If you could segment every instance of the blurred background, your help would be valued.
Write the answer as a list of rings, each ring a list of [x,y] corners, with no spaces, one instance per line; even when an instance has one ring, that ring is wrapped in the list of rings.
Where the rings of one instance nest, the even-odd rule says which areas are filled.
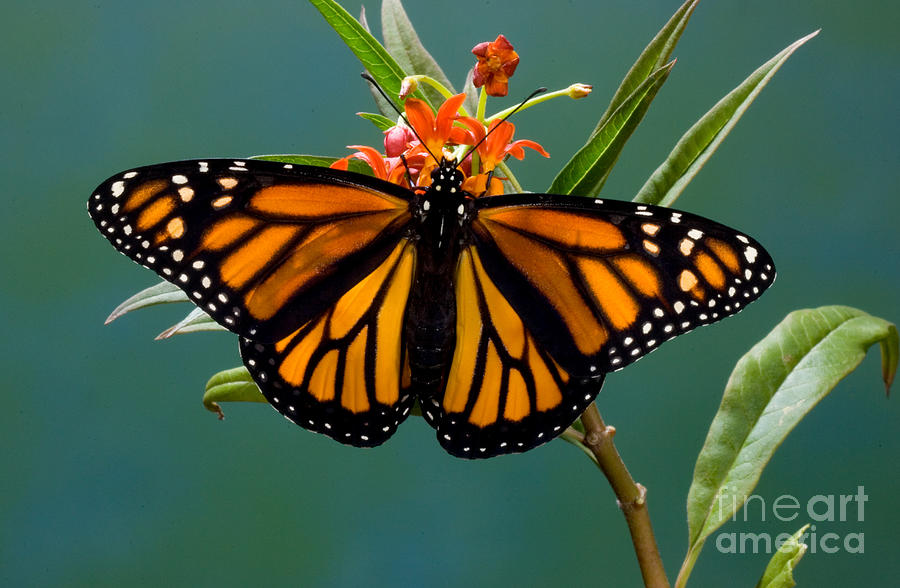
[[[379,144],[380,134],[353,113],[373,109],[356,60],[315,10],[305,2],[35,2],[6,5],[0,102],[0,171],[5,185],[0,225],[3,403],[0,419],[0,585],[129,586],[151,585],[462,586],[575,584],[638,586],[640,577],[623,519],[604,477],[581,452],[560,440],[523,455],[472,463],[448,457],[423,421],[412,417],[386,445],[373,450],[352,449],[294,427],[265,404],[228,405],[223,423],[199,404],[209,375],[240,363],[234,335],[203,333],[155,343],[152,337],[187,313],[184,304],[145,310],[103,327],[103,319],[122,299],[159,280],[117,253],[96,232],[84,209],[92,189],[109,175],[134,166],[184,158],[284,153],[346,154],[345,144]],[[697,455],[734,362],[792,309],[843,303],[898,322],[898,130],[898,4],[882,0],[852,2],[722,0],[701,3],[674,54],[679,61],[603,190],[606,196],[630,199],[688,126],[757,67],[797,38],[821,27],[823,32],[789,59],[676,206],[745,230],[766,245],[778,264],[779,281],[760,301],[738,316],[679,339],[609,379],[597,402],[634,477],[648,488],[652,520],[667,569],[674,579],[687,545],[685,501]],[[525,187],[540,192],[592,129],[622,77],[645,45],[677,8],[679,2],[618,0],[560,2],[459,0],[453,3],[412,3],[406,8],[425,44],[459,88],[472,63],[471,47],[504,32],[522,58],[508,99],[493,99],[489,111],[507,107],[541,84],[556,89],[577,81],[594,84],[594,94],[581,101],[557,100],[516,116],[518,136],[541,141],[554,158],[529,157],[513,167]],[[897,557],[900,399],[885,400],[877,349],[802,422],[776,454],[755,491],[768,503],[787,493],[804,503],[815,495],[867,493],[863,521],[851,507],[848,521],[816,523],[816,533],[864,533],[864,554],[809,552],[795,574],[801,586],[883,585],[900,575]],[[722,553],[709,541],[695,569],[692,586],[755,585],[769,555]],[[792,533],[809,518],[780,523],[769,510],[729,523],[720,532]],[[380,31],[379,4],[365,2],[371,26]],[[357,15],[361,2],[344,2]]]

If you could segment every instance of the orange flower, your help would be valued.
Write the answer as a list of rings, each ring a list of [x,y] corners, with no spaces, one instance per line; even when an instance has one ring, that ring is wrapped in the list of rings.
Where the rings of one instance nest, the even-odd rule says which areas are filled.
[[[470,194],[477,196],[489,196],[500,195],[504,193],[502,179],[492,174],[491,179],[490,188],[487,188],[487,184],[488,174],[477,174],[479,175],[469,177],[465,179],[462,185],[462,189]]]
[[[503,194],[502,178],[494,177],[495,167],[509,155],[521,160],[524,156],[524,147],[529,147],[549,158],[549,154],[538,143],[528,140],[512,140],[516,129],[512,123],[496,120],[487,128],[477,119],[456,114],[466,96],[460,94],[449,98],[439,107],[437,115],[421,100],[409,99],[405,102],[408,122],[418,135],[420,142],[410,127],[403,124],[396,125],[385,132],[385,156],[369,146],[349,146],[357,151],[333,163],[331,168],[347,170],[350,159],[359,159],[367,163],[376,177],[399,185],[424,187],[431,184],[431,173],[440,163],[445,146],[478,144],[479,169],[472,170],[472,157],[467,157],[457,166],[466,178],[462,188],[471,194],[482,195]],[[480,172],[472,176],[473,171]]]
[[[546,158],[550,156],[539,143],[529,140],[512,140],[516,129],[511,122],[495,120],[491,124],[488,130],[487,138],[477,148],[481,165],[481,172],[489,172],[508,155],[520,160],[524,158],[524,147],[528,147],[537,151]]]
[[[405,105],[406,116],[409,122],[423,142],[425,149],[439,159],[446,144],[473,144],[473,137],[472,132],[454,125],[458,111],[465,99],[465,94],[458,94],[447,99],[440,107],[436,116],[424,101],[412,98],[407,99]]]
[[[476,87],[486,86],[486,93],[491,96],[503,97],[508,94],[508,80],[514,73],[519,61],[517,53],[513,50],[513,46],[501,33],[494,42],[484,42],[477,45],[472,49],[472,53],[477,57],[477,63],[474,69],[473,82]]]
[[[364,161],[372,169],[374,176],[380,179],[397,183],[401,183],[395,179],[402,179],[405,174],[405,169],[399,157],[393,157],[385,158],[375,149],[369,146],[357,145],[352,145],[347,147],[358,151],[336,161],[329,166],[330,168],[347,171],[350,159],[358,159]]]

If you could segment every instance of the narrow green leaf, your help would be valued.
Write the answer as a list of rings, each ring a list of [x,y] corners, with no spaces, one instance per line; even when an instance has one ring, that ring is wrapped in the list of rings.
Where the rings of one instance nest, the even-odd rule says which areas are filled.
[[[106,325],[125,314],[138,309],[161,304],[177,302],[185,302],[189,301],[188,296],[176,286],[165,281],[163,281],[155,285],[147,288],[130,297],[115,308],[105,321]]]
[[[371,84],[367,84],[370,93],[379,111],[386,116],[390,116],[394,111],[385,99]],[[358,20],[365,31],[371,34],[372,30],[367,20],[365,5],[360,5],[360,15]]]
[[[565,430],[558,438],[563,440],[573,445],[579,449],[592,460],[595,464],[599,464],[597,458],[594,454],[582,441],[584,435],[578,435],[584,431],[578,431],[574,426]]]
[[[424,47],[405,11],[400,0],[383,0],[381,10],[382,30],[385,46],[388,51],[397,61],[404,71],[411,75],[426,75],[437,81],[450,91],[454,92],[452,85],[447,77],[431,54]],[[419,86],[432,104],[441,104],[444,100],[443,96],[433,87],[426,85]]]
[[[251,158],[271,161],[275,161],[297,165],[307,165],[323,167],[327,167],[334,163],[338,158],[322,156],[291,154],[279,154],[275,155],[267,155],[255,156]],[[350,171],[367,175],[373,175],[371,168],[361,160],[351,159],[348,166]]]
[[[807,550],[807,545],[801,542],[801,538],[806,532],[810,525],[806,524],[779,547],[773,555],[756,587],[757,588],[793,588],[796,584],[792,572]]]
[[[391,119],[385,116],[379,114],[360,112],[356,115],[373,123],[380,131],[384,132],[397,124],[397,119]]]
[[[204,406],[209,410],[216,413],[220,419],[224,419],[224,414],[218,403],[239,401],[244,402],[267,402],[245,367],[241,366],[219,372],[211,377],[207,383],[203,399]]]
[[[194,308],[185,318],[156,336],[157,340],[165,339],[177,334],[181,334],[204,331],[228,331],[224,327],[215,322],[211,317],[200,308]]]
[[[603,126],[607,120],[636,89],[654,72],[669,62],[672,53],[686,26],[699,0],[686,0],[646,47],[628,72],[613,96],[607,109],[601,117],[592,134],[596,134]]]
[[[769,81],[796,49],[820,32],[816,31],[791,44],[755,71],[736,88],[724,97],[683,135],[666,159],[653,173],[634,198],[635,202],[670,206],[716,150]]]
[[[366,10],[365,5],[360,5],[360,15],[358,21],[365,31],[371,34],[371,28],[367,20]]]
[[[463,105],[464,110],[473,116],[477,113],[477,108],[479,93],[478,89],[474,86],[474,67],[469,69],[466,76],[463,87],[463,92],[467,95]]]
[[[615,163],[625,144],[637,126],[658,91],[668,76],[675,63],[671,62],[653,73],[626,99],[606,121],[601,129],[592,135],[588,141],[561,170],[548,189],[548,193],[563,194],[576,194],[586,196],[596,195],[609,171]]]
[[[342,7],[332,0],[309,0],[313,4],[356,56],[365,68],[390,97],[399,95],[401,83],[406,76],[406,72],[379,42],[355,19]],[[426,97],[417,91],[414,95],[428,101]],[[400,107],[398,100],[393,99],[395,105]],[[388,117],[388,112],[381,112]]]
[[[800,420],[846,376],[862,362],[869,347],[877,342],[883,347],[882,358],[895,363],[883,367],[883,376],[887,385],[896,371],[898,332],[893,324],[850,307],[828,306],[792,312],[770,333],[738,361],[730,377],[719,409],[713,421],[697,461],[687,504],[690,548],[685,561],[687,573],[707,537],[731,517],[751,493],[776,449]]]

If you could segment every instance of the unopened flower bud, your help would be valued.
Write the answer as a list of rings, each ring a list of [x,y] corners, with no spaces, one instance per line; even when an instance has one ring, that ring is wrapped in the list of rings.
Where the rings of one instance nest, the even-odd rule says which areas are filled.
[[[592,90],[592,86],[587,84],[580,83],[576,83],[568,86],[568,94],[571,98],[575,99],[579,99],[585,97],[590,94]]]
[[[418,81],[415,76],[410,76],[402,79],[399,97],[402,100],[417,90],[418,85]]]

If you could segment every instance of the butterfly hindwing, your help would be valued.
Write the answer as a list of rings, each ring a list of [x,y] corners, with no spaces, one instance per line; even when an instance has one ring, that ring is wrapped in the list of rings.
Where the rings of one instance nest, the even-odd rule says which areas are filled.
[[[500,454],[525,451],[553,439],[572,423],[598,393],[603,381],[603,374],[597,373],[587,377],[571,377],[545,350],[485,271],[477,250],[469,245],[460,255],[455,276],[456,304],[456,343],[442,398],[424,402],[423,411],[427,421],[436,429],[439,442],[452,455],[469,458],[485,458]]]
[[[340,297],[334,305],[277,343],[262,343],[241,337],[241,353],[244,361],[267,400],[283,415],[304,428],[326,434],[343,443],[359,446],[376,446],[389,438],[408,414],[414,399],[403,377],[403,322],[415,267],[415,248],[409,241],[401,240],[381,265]]]
[[[253,340],[273,342],[283,338],[324,310],[387,258],[409,220],[407,189],[372,178],[323,168],[256,160],[209,160],[183,161],[138,168],[113,176],[96,189],[87,206],[96,226],[118,250],[184,290],[191,300],[226,328]]]
[[[699,216],[655,206],[571,196],[523,194],[478,199],[478,217],[472,224],[472,236],[487,273],[546,351],[574,377],[615,371],[635,361],[668,339],[731,315],[756,298],[771,284],[775,276],[774,264],[766,251],[754,240],[734,230]]]

